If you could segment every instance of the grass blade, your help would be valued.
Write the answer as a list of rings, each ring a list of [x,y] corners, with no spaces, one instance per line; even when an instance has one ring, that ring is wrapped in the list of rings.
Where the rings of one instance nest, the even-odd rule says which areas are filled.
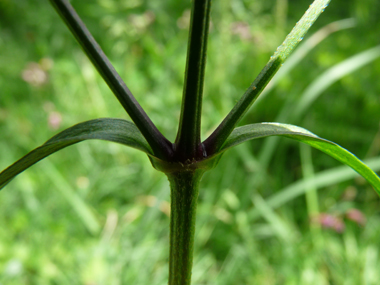
[[[293,112],[292,121],[298,119],[309,107],[318,97],[325,90],[338,80],[347,75],[366,65],[380,57],[380,46],[376,46],[353,56],[335,65],[314,80],[303,93],[295,108]]]
[[[335,168],[326,170],[315,174],[312,178],[304,179],[295,182],[289,185],[278,191],[278,193],[266,198],[267,205],[274,209],[280,207],[284,205],[288,202],[312,190],[311,185],[317,189],[330,186],[357,177],[358,173],[354,171],[350,168],[346,166],[340,166]],[[380,171],[380,157],[364,160],[365,164],[375,171]],[[257,209],[253,209],[249,214],[251,218],[259,217],[260,213]]]
[[[89,232],[94,235],[98,233],[101,228],[100,224],[98,220],[91,209],[86,203],[76,192],[73,188],[63,176],[54,164],[47,160],[47,163],[44,168],[44,172],[51,180],[54,186],[60,193],[63,197],[70,205]]]

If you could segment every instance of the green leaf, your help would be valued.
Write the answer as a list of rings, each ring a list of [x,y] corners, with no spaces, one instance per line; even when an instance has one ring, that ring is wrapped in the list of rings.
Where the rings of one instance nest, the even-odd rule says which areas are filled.
[[[2,189],[11,179],[45,157],[66,147],[84,140],[95,139],[110,141],[126,145],[142,151],[150,155],[154,155],[148,144],[138,129],[132,122],[120,119],[103,118],[94,120],[83,122],[73,126],[63,131],[50,139],[41,146],[33,150],[16,162],[0,173],[0,189]]]
[[[366,165],[354,155],[340,146],[332,142],[319,137],[305,129],[294,125],[275,123],[259,123],[244,126],[235,129],[228,138],[222,147],[221,152],[249,140],[271,136],[284,136],[307,144],[322,151],[341,162],[349,166],[357,172],[371,184],[380,196],[380,177],[375,173]]]

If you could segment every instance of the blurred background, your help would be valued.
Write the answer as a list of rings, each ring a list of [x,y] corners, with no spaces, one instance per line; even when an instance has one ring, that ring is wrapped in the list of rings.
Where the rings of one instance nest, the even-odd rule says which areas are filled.
[[[201,185],[197,219],[193,284],[378,284],[380,277],[380,200],[371,187],[348,168],[324,154],[284,138],[251,141],[225,153],[217,168],[205,174]],[[63,150],[40,162],[11,182],[0,194],[0,284],[166,284],[168,276],[168,251],[170,200],[169,186],[166,177],[152,168],[145,154],[114,143],[87,141]],[[350,150],[380,173],[380,37],[380,2],[376,0],[334,0],[320,17],[278,75],[240,124],[272,121],[297,124]],[[93,67],[48,1],[0,0],[0,169],[3,169],[60,131],[76,123],[101,117],[129,118]],[[186,54],[190,1],[101,0],[91,1],[72,0],[73,5],[140,103],[161,131],[171,140],[175,138],[179,115]],[[210,134],[248,87],[311,3],[305,0],[222,0],[213,3],[205,86],[202,128],[204,138]]]

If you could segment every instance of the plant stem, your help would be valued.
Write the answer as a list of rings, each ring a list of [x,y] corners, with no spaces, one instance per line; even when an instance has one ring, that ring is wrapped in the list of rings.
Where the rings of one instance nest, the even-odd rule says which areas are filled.
[[[208,155],[211,155],[219,151],[219,150],[223,145],[228,137],[232,132],[240,120],[249,109],[250,107],[255,101],[277,71],[282,65],[282,60],[278,57],[276,58],[271,58],[270,60],[257,77],[251,85],[246,91],[242,97],[233,108],[211,135],[203,142],[203,144]]]
[[[171,205],[170,228],[170,247],[169,270],[169,285],[187,285],[191,283],[191,276],[193,256],[193,250],[197,201],[199,189],[199,182],[205,170],[196,170],[194,171],[184,171],[167,174],[171,188]]]
[[[67,0],[49,0],[60,15],[75,37],[89,58],[124,108],[145,138],[151,147],[155,155],[160,158],[168,158],[172,157],[172,145],[162,134],[156,127],[145,112],[126,85],[91,34],[71,5]]]
[[[287,36],[282,44],[278,48],[267,64],[260,73],[235,106],[211,135],[203,142],[203,146],[207,155],[211,155],[217,152],[221,148],[240,120],[258,97],[272,78],[294,49],[301,41],[314,22],[324,10],[327,6],[330,0],[315,0],[296,25]]]
[[[193,0],[189,36],[187,60],[185,75],[185,80],[183,94],[179,127],[176,140],[176,145],[177,153],[182,161],[196,157],[203,158],[203,152],[200,148],[200,137],[201,119],[202,99],[207,47],[207,41],[209,29],[209,24],[211,4],[211,0]]]

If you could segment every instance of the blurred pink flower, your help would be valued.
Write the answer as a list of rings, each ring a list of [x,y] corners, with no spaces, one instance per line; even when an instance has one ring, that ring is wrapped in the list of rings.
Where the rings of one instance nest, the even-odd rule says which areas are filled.
[[[48,75],[47,71],[52,68],[53,64],[53,60],[46,58],[44,58],[39,61],[39,63],[35,62],[31,62],[27,64],[26,68],[23,70],[21,75],[23,80],[34,86],[41,86],[46,83],[47,83],[48,79]]]
[[[53,111],[49,113],[48,119],[48,123],[49,127],[53,130],[55,130],[59,129],[60,126],[62,121],[62,116],[59,112]]]
[[[314,222],[319,224],[324,228],[325,228],[331,229],[339,233],[341,233],[344,231],[345,227],[344,223],[340,218],[330,214],[325,213],[321,213],[313,219]]]
[[[346,218],[352,221],[353,221],[359,225],[364,226],[366,223],[366,218],[364,214],[360,211],[357,209],[349,209],[346,213]]]
[[[238,35],[242,40],[250,40],[252,37],[252,33],[251,35],[250,29],[248,24],[244,22],[235,22],[231,24],[231,30],[232,34]]]

